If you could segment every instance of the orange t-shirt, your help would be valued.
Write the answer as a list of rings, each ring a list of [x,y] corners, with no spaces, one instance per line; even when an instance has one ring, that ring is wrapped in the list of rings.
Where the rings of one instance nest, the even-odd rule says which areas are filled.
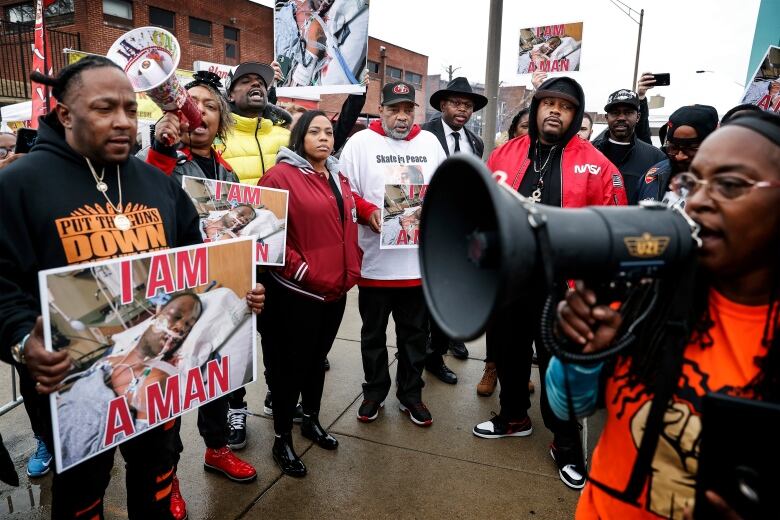
[[[590,483],[584,488],[576,512],[576,520],[612,519],[654,519],[663,518],[682,519],[684,507],[694,500],[701,428],[701,399],[707,392],[734,393],[749,383],[759,373],[754,359],[767,351],[762,342],[768,306],[748,306],[735,303],[712,290],[709,299],[710,314],[714,324],[709,332],[714,344],[703,349],[698,342],[689,344],[685,349],[682,374],[675,394],[665,416],[666,423],[652,462],[653,472],[641,495],[639,508],[614,498]],[[624,490],[634,464],[653,396],[640,393],[640,387],[628,388],[625,377],[629,363],[625,360],[619,362],[605,389],[606,415],[605,427],[592,458],[591,477],[617,490]]]

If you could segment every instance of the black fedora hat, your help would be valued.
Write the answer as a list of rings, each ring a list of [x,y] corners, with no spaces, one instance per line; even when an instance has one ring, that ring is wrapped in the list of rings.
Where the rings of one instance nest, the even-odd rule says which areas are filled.
[[[474,111],[478,111],[485,107],[488,103],[488,99],[484,96],[473,92],[468,80],[464,77],[457,77],[448,83],[445,89],[438,90],[431,95],[430,100],[430,105],[439,112],[441,109],[441,101],[452,95],[456,95],[466,97],[472,100],[474,104]]]

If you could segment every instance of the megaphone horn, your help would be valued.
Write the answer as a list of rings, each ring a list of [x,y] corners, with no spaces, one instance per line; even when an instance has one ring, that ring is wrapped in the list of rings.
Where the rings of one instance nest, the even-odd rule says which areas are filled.
[[[659,203],[644,206],[565,209],[536,204],[499,184],[482,162],[468,155],[456,155],[445,160],[436,171],[429,185],[422,210],[420,230],[420,257],[424,294],[432,317],[449,337],[460,340],[472,340],[482,335],[495,311],[510,303],[531,296],[531,291],[538,291],[546,271],[553,273],[556,280],[580,279],[602,281],[624,278],[658,277],[683,262],[695,250],[697,226],[681,212]]]
[[[144,93],[165,112],[176,112],[189,123],[190,128],[202,125],[202,117],[199,109],[177,78],[176,72],[181,56],[180,46],[176,38],[166,30],[156,27],[140,27],[127,32],[114,42],[107,53],[107,57],[119,65],[124,71],[131,83],[135,92]]]

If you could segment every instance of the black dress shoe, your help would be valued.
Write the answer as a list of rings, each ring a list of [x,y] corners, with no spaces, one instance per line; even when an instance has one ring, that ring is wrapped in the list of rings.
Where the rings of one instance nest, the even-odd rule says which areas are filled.
[[[305,437],[313,441],[322,448],[328,450],[335,450],[338,446],[338,441],[327,432],[324,429],[320,424],[317,415],[307,416],[305,414],[301,428],[301,434]]]
[[[279,465],[280,469],[286,474],[293,477],[300,478],[305,476],[307,472],[305,465],[300,459],[295,452],[293,446],[291,433],[287,433],[276,437],[272,450],[272,454],[275,462]]]
[[[433,374],[440,380],[445,383],[450,384],[456,384],[458,380],[457,375],[447,367],[445,363],[442,360],[441,364],[435,365],[426,365],[426,370]]]
[[[468,349],[463,342],[451,340],[449,343],[449,349],[452,353],[455,358],[463,360],[468,359],[469,355]]]

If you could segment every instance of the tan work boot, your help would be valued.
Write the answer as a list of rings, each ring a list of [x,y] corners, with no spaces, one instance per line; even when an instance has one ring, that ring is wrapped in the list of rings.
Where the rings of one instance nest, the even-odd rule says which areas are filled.
[[[491,396],[495,391],[497,384],[497,374],[495,362],[486,362],[484,372],[481,380],[476,387],[478,396]]]

